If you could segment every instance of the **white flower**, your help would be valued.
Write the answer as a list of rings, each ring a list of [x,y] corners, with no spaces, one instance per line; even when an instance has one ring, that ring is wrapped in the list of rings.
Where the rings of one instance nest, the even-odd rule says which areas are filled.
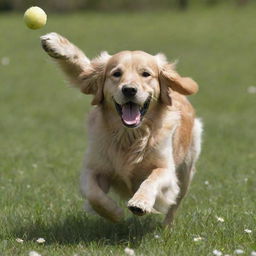
[[[240,249],[236,249],[234,252],[234,254],[239,254],[237,255],[242,254],[244,253],[244,251]]]
[[[213,254],[217,256],[221,256],[222,254],[222,252],[218,250],[214,249],[216,250],[213,250]]]
[[[247,88],[247,92],[251,94],[255,94],[256,92],[256,86],[250,86]]]
[[[251,256],[256,256],[256,251],[252,251],[251,254]]]
[[[38,238],[36,241],[36,242],[41,244],[44,243],[45,243],[45,239],[43,238]]]
[[[9,65],[10,64],[10,60],[9,57],[3,57],[1,60],[1,64],[4,66]]]
[[[29,256],[40,256],[42,255],[37,252],[35,251],[30,251],[29,254]]]
[[[194,237],[193,240],[195,242],[197,242],[203,240],[203,238],[199,236],[198,237]]]
[[[224,222],[224,218],[216,216],[217,221],[222,222]]]
[[[130,256],[135,256],[135,253],[133,249],[127,247],[127,248],[124,249],[125,254],[129,255]]]
[[[205,185],[209,185],[209,181],[206,180],[204,183]]]
[[[15,240],[19,243],[23,243],[25,241],[22,239],[18,238]]]
[[[160,237],[160,236],[156,234],[156,235],[153,236],[157,239],[161,238]]]
[[[22,170],[17,170],[18,173],[22,175],[24,174],[24,171]]]
[[[247,234],[252,233],[252,230],[248,229],[245,229],[244,232],[249,233]]]

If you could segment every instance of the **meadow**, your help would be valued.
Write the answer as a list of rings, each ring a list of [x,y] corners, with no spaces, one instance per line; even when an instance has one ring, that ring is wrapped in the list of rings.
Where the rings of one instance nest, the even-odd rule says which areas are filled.
[[[21,14],[14,13],[0,14],[0,190],[0,256],[29,255],[29,251],[36,251],[43,256],[76,255],[125,255],[124,249],[128,247],[133,249],[136,255],[203,256],[213,255],[214,249],[233,256],[237,249],[243,250],[243,255],[251,255],[251,251],[256,251],[256,93],[254,93],[256,73],[256,38],[255,27],[256,5],[252,4],[242,8],[237,8],[230,6],[218,6],[210,8],[192,8],[185,12],[174,11],[137,13],[97,13],[87,12],[61,15],[49,14],[47,26],[40,30],[34,31],[27,29],[23,23]],[[81,47],[90,58],[105,50],[113,53],[126,49],[134,50],[139,49],[154,54],[160,52],[166,53],[169,59],[179,61],[177,68],[180,74],[193,77],[200,85],[200,93],[189,98],[197,110],[197,115],[204,120],[203,150],[191,188],[179,211],[172,230],[164,230],[161,226],[162,217],[158,215],[139,218],[132,216],[127,210],[125,220],[115,225],[97,217],[88,216],[83,210],[83,200],[79,191],[79,174],[86,145],[85,119],[90,108],[90,98],[69,87],[62,74],[41,48],[39,40],[40,35],[54,31],[62,34]],[[45,242],[41,244],[35,241],[39,238],[44,238]]]

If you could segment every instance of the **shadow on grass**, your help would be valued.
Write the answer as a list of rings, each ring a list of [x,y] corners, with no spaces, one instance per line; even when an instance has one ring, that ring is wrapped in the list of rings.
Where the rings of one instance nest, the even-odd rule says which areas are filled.
[[[44,221],[40,220],[26,226],[20,226],[14,229],[12,233],[16,237],[24,238],[28,241],[34,241],[39,237],[43,237],[47,242],[47,244],[55,244],[55,243],[68,245],[69,244],[87,243],[96,242],[102,244],[116,245],[119,244],[128,244],[134,247],[139,245],[143,236],[156,230],[162,225],[152,216],[148,216],[140,218],[138,217],[131,217],[119,223],[111,223],[99,217],[88,217],[84,212],[80,212],[75,215],[67,215],[64,219],[53,220],[46,223]]]

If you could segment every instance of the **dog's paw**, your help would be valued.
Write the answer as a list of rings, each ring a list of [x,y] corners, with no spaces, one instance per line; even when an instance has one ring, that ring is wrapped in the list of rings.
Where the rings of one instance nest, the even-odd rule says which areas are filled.
[[[73,47],[71,43],[65,38],[56,33],[52,32],[53,33],[49,33],[40,37],[41,41],[42,48],[52,57],[58,59],[65,59],[69,58],[72,54]]]
[[[153,208],[153,204],[149,201],[151,200],[147,200],[143,197],[140,198],[136,196],[137,197],[134,197],[128,201],[128,205],[127,205],[129,209],[132,213],[136,215],[141,216],[146,215],[144,214],[148,213],[152,212]]]
[[[91,206],[89,202],[89,201],[86,200],[84,204],[84,209],[88,214],[96,216],[98,215]]]

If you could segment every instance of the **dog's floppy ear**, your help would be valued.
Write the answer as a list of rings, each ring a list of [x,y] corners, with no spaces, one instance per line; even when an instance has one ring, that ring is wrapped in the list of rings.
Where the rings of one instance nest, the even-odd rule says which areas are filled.
[[[92,60],[85,70],[83,70],[79,77],[80,81],[80,89],[82,93],[95,95],[91,103],[93,105],[98,105],[102,102],[104,98],[103,91],[103,87],[105,79],[105,67],[108,61],[111,56],[106,52],[102,52],[100,56]]]
[[[181,77],[174,69],[173,64],[167,64],[163,66],[160,72],[160,75],[165,82],[166,82],[168,87],[169,87],[173,90],[179,92],[180,94],[187,95],[195,94],[198,90],[198,86],[196,82],[192,79],[188,77]]]
[[[168,61],[162,61],[161,65],[159,67],[160,71],[159,72],[159,77],[161,89],[161,99],[165,104],[170,105],[172,104],[171,99],[171,90],[176,91],[180,93],[180,94],[187,95],[195,94],[198,90],[198,86],[196,82],[192,79],[188,77],[181,77],[175,70],[175,64],[169,63],[166,62]]]

